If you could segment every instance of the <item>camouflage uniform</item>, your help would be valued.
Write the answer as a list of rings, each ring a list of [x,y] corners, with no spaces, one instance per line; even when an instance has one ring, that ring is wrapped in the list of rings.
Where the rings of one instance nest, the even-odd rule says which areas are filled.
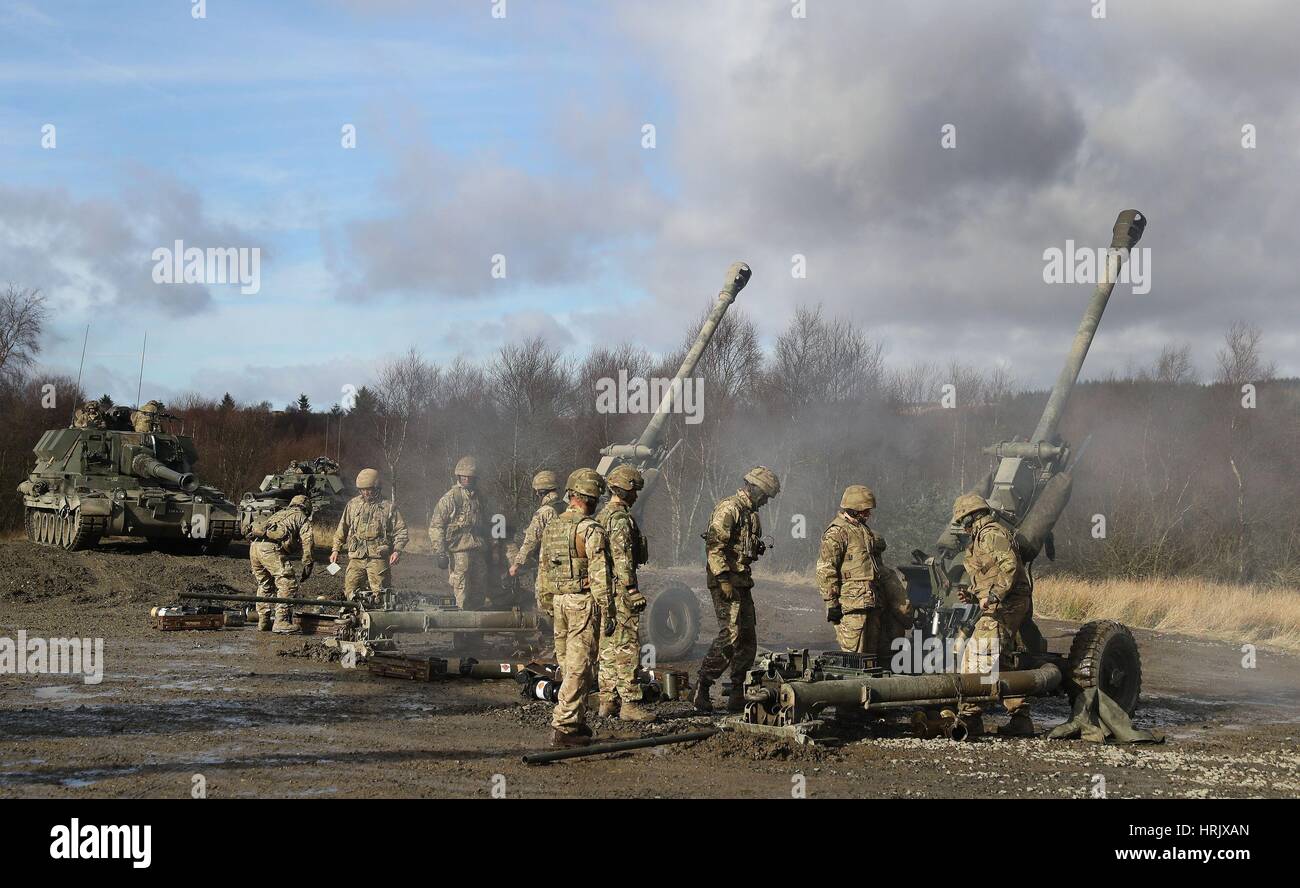
[[[142,434],[160,430],[160,423],[159,415],[163,412],[164,406],[161,401],[151,400],[142,407],[131,413],[131,420],[134,432]]]
[[[1013,648],[1021,625],[1031,608],[1031,585],[1026,568],[1013,545],[1010,531],[991,514],[985,512],[972,523],[964,564],[971,581],[971,590],[983,608],[971,636],[962,653],[961,672],[988,674],[993,671],[996,659],[1005,662]],[[1002,701],[1008,712],[1029,713],[1025,698],[1007,698]],[[974,704],[963,704],[959,714],[966,716],[978,714],[982,708]]]
[[[249,554],[251,569],[257,584],[257,595],[263,597],[298,598],[299,582],[294,560],[306,562],[311,560],[313,547],[313,528],[311,519],[302,508],[290,507],[278,511],[267,518],[263,537],[250,543]],[[289,606],[280,604],[275,606],[274,615],[276,623],[287,623],[289,619]],[[255,606],[260,618],[270,615],[271,604],[259,601]]]
[[[841,511],[824,532],[816,569],[820,593],[828,609],[839,606],[843,614],[834,629],[841,649],[849,652],[879,654],[880,648],[883,596],[881,592],[882,579],[887,572],[879,557],[883,542],[867,525]]]
[[[545,495],[525,531],[523,538],[512,564],[522,569],[539,549],[544,530],[551,520],[565,511],[565,505],[558,491],[552,490]],[[535,583],[537,610],[549,617],[552,613],[553,594],[546,585],[546,572],[538,569]]]
[[[473,609],[482,606],[486,571],[486,518],[482,500],[476,490],[464,488],[458,484],[447,491],[435,506],[429,527],[429,535],[434,555],[447,555],[449,562],[449,582],[458,607],[465,609]]]
[[[706,582],[712,598],[719,629],[701,665],[700,676],[710,682],[716,681],[729,665],[733,683],[743,680],[744,673],[752,666],[756,653],[756,619],[752,595],[753,582],[750,565],[758,556],[762,530],[756,507],[745,491],[741,490],[719,502],[714,508],[708,529],[704,535],[707,555]],[[734,592],[734,600],[725,599],[721,586],[721,580],[728,580]]]
[[[81,429],[107,429],[107,421],[99,401],[87,401],[76,409],[74,416],[74,427]]]
[[[541,543],[541,568],[547,575],[548,586],[554,593],[554,627],[557,658],[563,678],[551,725],[559,734],[576,734],[585,731],[586,698],[591,689],[601,627],[601,611],[612,607],[606,533],[599,523],[578,509],[572,507],[546,524]]]
[[[612,636],[601,636],[599,655],[599,680],[600,696],[603,703],[611,703],[617,699],[626,703],[643,700],[642,687],[634,680],[640,657],[640,610],[633,608],[628,599],[628,589],[639,589],[637,568],[648,561],[648,547],[637,523],[621,500],[611,499],[595,517],[606,532],[610,556],[615,629]]]
[[[349,501],[344,510],[333,538],[332,555],[336,558],[346,542],[348,559],[344,580],[344,597],[350,601],[363,586],[363,581],[368,579],[370,591],[391,588],[391,574],[389,560],[390,553],[403,551],[409,541],[409,533],[406,523],[392,501],[376,499],[369,503],[360,494]]]

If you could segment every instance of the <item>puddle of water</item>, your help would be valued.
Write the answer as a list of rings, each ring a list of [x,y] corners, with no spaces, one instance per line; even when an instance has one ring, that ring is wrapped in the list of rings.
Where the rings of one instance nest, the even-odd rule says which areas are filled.
[[[117,692],[113,690],[85,690],[91,686],[81,685],[53,685],[39,687],[34,690],[34,695],[37,700],[52,702],[67,702],[90,699],[107,696],[114,696]]]

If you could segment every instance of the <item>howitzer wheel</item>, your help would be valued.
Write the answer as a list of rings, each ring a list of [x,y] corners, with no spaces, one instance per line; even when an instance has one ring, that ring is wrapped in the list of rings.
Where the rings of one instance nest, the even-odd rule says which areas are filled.
[[[681,659],[689,655],[698,638],[701,620],[699,603],[693,591],[683,583],[674,580],[649,602],[643,623],[644,641],[654,646],[655,660],[666,662]]]
[[[1088,623],[1081,627],[1074,637],[1069,655],[1071,694],[1096,686],[1131,715],[1137,707],[1141,686],[1141,661],[1137,643],[1128,627],[1116,621],[1102,620]]]

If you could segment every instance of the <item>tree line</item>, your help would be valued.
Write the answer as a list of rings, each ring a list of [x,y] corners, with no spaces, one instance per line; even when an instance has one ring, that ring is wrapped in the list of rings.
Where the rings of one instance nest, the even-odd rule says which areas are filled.
[[[878,494],[875,526],[888,540],[887,562],[909,561],[912,549],[931,551],[956,495],[977,485],[992,464],[982,447],[1031,433],[1048,393],[1019,386],[1007,368],[948,362],[892,363],[883,342],[861,326],[813,307],[801,307],[768,349],[750,318],[735,308],[723,319],[696,372],[703,383],[703,420],[696,425],[672,414],[665,440],[678,443],[645,510],[653,564],[695,564],[703,556],[700,538],[714,501],[736,490],[742,472],[758,462],[778,471],[784,490],[762,515],[774,546],[765,563],[779,570],[808,572],[844,485],[864,482]],[[1074,497],[1056,533],[1056,568],[1091,577],[1198,576],[1227,581],[1300,584],[1300,512],[1293,502],[1300,470],[1300,380],[1275,378],[1259,328],[1239,322],[1229,328],[1208,379],[1198,377],[1188,345],[1170,345],[1146,364],[1079,385],[1066,412],[1061,434],[1084,454],[1075,472]],[[598,411],[601,379],[672,377],[707,313],[707,307],[684,332],[678,350],[657,357],[633,342],[603,345],[580,357],[538,337],[505,344],[488,360],[433,362],[414,349],[379,366],[374,378],[328,410],[313,409],[306,395],[279,411],[266,402],[241,404],[229,395],[190,394],[168,404],[200,447],[199,476],[236,498],[291,461],[325,454],[340,460],[347,482],[367,464],[379,469],[410,524],[424,527],[460,456],[477,456],[484,494],[511,534],[524,525],[534,508],[529,479],[542,467],[561,472],[597,463],[601,446],[636,439],[650,416]],[[31,448],[43,429],[67,424],[69,417],[42,407],[43,386],[54,385],[59,405],[84,399],[74,380],[32,377],[45,312],[41,295],[11,288],[0,302],[0,407],[9,419],[0,432],[0,480],[10,491],[32,468]],[[0,504],[0,529],[21,528],[21,502],[16,493]]]

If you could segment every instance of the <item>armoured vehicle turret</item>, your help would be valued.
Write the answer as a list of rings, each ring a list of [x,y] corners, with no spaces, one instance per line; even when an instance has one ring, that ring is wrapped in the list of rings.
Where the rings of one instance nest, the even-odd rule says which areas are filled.
[[[199,456],[192,437],[164,432],[163,420],[176,419],[159,412],[143,417],[127,408],[118,406],[107,411],[79,410],[73,427],[44,431],[33,450],[38,460],[29,478],[17,487],[24,500],[26,535],[36,543],[72,550],[92,548],[102,536],[139,536],[182,551],[214,555],[223,550],[237,532],[237,509],[220,490],[202,484],[193,472]]]
[[[282,472],[265,475],[257,491],[246,492],[239,502],[240,522],[240,534],[246,537],[255,519],[260,515],[269,515],[285,507],[294,496],[301,494],[310,498],[313,517],[340,511],[348,500],[343,481],[340,476],[338,463],[328,457],[322,456],[309,461],[295,460]]]

